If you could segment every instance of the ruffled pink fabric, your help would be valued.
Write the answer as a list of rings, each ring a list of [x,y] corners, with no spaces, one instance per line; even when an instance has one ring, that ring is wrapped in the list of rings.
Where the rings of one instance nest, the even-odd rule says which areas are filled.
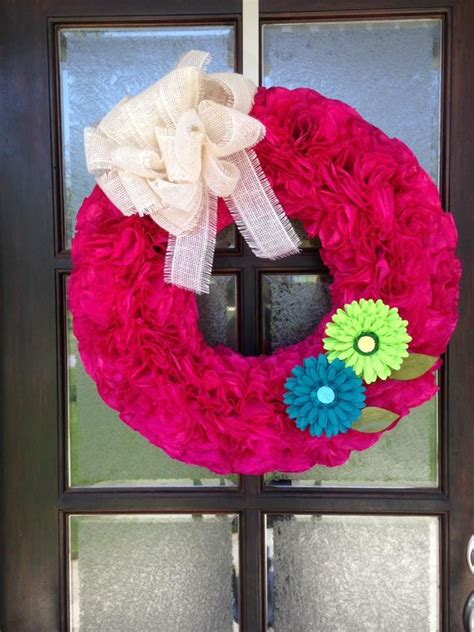
[[[72,251],[74,267],[69,286],[69,297],[81,356],[103,399],[120,414],[122,420],[172,457],[221,473],[261,474],[270,471],[301,471],[318,464],[335,466],[345,463],[353,450],[364,450],[378,441],[380,434],[365,434],[353,431],[328,439],[300,431],[286,414],[282,400],[283,386],[292,368],[308,356],[323,352],[321,341],[325,325],[336,309],[361,297],[379,299],[399,309],[413,339],[410,351],[440,356],[445,350],[456,324],[461,269],[455,254],[457,235],[453,217],[442,210],[436,187],[407,146],[371,125],[348,105],[325,97],[309,89],[270,88],[258,91],[253,113],[267,128],[267,136],[255,149],[274,190],[289,216],[302,221],[310,237],[319,236],[322,243],[322,256],[333,277],[332,288],[333,310],[306,340],[268,356],[245,357],[225,347],[209,348],[199,329],[196,296],[163,282],[163,266],[167,234],[148,218],[124,217],[97,187],[80,209]],[[384,407],[405,416],[409,410],[431,399],[437,390],[433,370],[415,380],[378,382],[367,387],[367,404]],[[219,203],[219,229],[232,222],[223,200]]]

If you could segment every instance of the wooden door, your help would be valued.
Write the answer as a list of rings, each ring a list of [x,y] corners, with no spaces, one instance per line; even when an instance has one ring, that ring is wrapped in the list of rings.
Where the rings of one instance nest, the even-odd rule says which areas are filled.
[[[468,598],[474,593],[474,554],[467,549],[474,530],[474,422],[469,399],[474,381],[473,280],[474,131],[473,125],[474,4],[469,0],[261,0],[258,12],[253,1],[184,0],[179,2],[140,0],[42,0],[19,3],[3,0],[2,167],[1,209],[2,337],[2,601],[0,627],[3,632],[73,630],[110,632],[119,630],[284,632],[337,630],[421,632],[473,630]],[[78,205],[91,186],[82,159],[81,128],[101,117],[125,92],[137,92],[171,68],[178,55],[190,48],[206,48],[214,54],[214,70],[238,70],[258,57],[256,32],[260,40],[259,68],[262,85],[309,86],[352,103],[366,117],[411,145],[439,184],[445,206],[454,213],[460,232],[459,254],[465,267],[460,322],[439,378],[440,397],[406,419],[375,448],[355,456],[340,470],[316,468],[303,475],[274,473],[265,477],[225,476],[173,462],[124,425],[102,402],[81,364],[68,315],[66,291],[71,262],[69,249]],[[219,237],[211,295],[200,301],[202,327],[210,343],[223,342],[246,354],[267,353],[305,336],[329,307],[327,273],[315,242],[306,241],[302,254],[274,263],[255,259],[232,228]]]

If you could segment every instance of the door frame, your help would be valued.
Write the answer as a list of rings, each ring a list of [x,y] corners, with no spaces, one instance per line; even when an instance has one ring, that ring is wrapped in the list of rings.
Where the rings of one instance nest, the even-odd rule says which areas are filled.
[[[70,269],[70,258],[57,240],[61,214],[58,192],[59,154],[54,112],[55,97],[51,31],[56,23],[151,21],[155,23],[231,19],[240,24],[241,0],[211,0],[156,1],[152,0],[40,0],[19,5],[11,0],[2,0],[4,37],[1,115],[7,132],[1,147],[2,173],[0,228],[1,299],[3,310],[1,333],[3,346],[1,410],[2,422],[1,610],[0,627],[5,632],[67,630],[66,522],[68,513],[111,512],[239,512],[241,523],[241,622],[243,632],[263,631],[265,586],[264,523],[265,513],[330,513],[438,515],[441,523],[441,629],[449,632],[462,630],[462,611],[474,585],[466,560],[466,546],[474,528],[474,418],[467,401],[474,382],[474,367],[469,350],[474,349],[474,230],[472,210],[474,203],[474,127],[471,123],[474,100],[474,82],[469,82],[474,56],[474,3],[470,0],[418,0],[414,9],[411,0],[260,0],[260,23],[285,19],[347,19],[437,15],[445,20],[446,71],[444,89],[441,193],[445,205],[454,213],[460,234],[458,251],[464,270],[459,324],[448,353],[442,381],[440,442],[441,450],[440,488],[403,490],[338,488],[284,489],[264,487],[260,478],[244,476],[236,490],[203,489],[103,490],[67,489],[64,477],[64,369],[61,351],[64,347],[63,304],[57,277]]]

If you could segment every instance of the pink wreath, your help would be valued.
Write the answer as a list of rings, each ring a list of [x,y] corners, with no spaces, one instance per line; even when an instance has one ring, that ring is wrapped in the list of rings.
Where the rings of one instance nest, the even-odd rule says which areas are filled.
[[[97,186],[80,210],[72,250],[74,265],[69,287],[69,297],[81,356],[103,399],[120,414],[122,420],[172,457],[220,473],[261,474],[270,471],[301,471],[317,465],[334,466],[343,464],[354,450],[365,450],[378,441],[383,432],[367,433],[353,429],[330,438],[301,432],[287,414],[283,400],[284,385],[294,367],[308,357],[324,353],[322,341],[326,325],[338,308],[360,298],[379,298],[392,307],[398,307],[413,340],[409,351],[439,357],[446,349],[456,324],[461,266],[455,256],[457,235],[453,217],[442,209],[435,184],[403,142],[388,137],[344,103],[327,98],[309,89],[261,88],[257,94],[252,114],[266,126],[266,138],[254,148],[276,195],[289,217],[302,221],[309,238],[318,236],[322,244],[321,254],[333,278],[331,292],[333,309],[307,339],[268,356],[246,357],[224,346],[209,347],[200,330],[196,295],[164,282],[163,267],[168,234],[148,218],[122,215]],[[389,379],[366,386],[367,405],[389,409],[399,417],[387,429],[393,428],[411,409],[431,399],[438,389],[434,374],[439,361],[421,376],[407,381]],[[219,199],[219,231],[233,222],[224,201]]]

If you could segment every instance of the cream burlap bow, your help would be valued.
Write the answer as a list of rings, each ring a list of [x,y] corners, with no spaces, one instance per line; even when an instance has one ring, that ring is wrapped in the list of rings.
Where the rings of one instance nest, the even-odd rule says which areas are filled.
[[[216,239],[218,196],[225,199],[239,229],[257,256],[274,259],[297,252],[299,244],[298,238],[273,192],[252,149],[265,135],[265,127],[250,114],[256,89],[252,83],[240,75],[232,73],[205,74],[204,69],[210,58],[209,54],[197,50],[186,54],[174,70],[139,95],[124,99],[111,110],[97,126],[85,129],[85,147],[88,170],[95,176],[98,184],[114,204],[126,215],[148,215],[159,225],[170,233],[165,264],[165,280],[198,293],[208,292]]]

